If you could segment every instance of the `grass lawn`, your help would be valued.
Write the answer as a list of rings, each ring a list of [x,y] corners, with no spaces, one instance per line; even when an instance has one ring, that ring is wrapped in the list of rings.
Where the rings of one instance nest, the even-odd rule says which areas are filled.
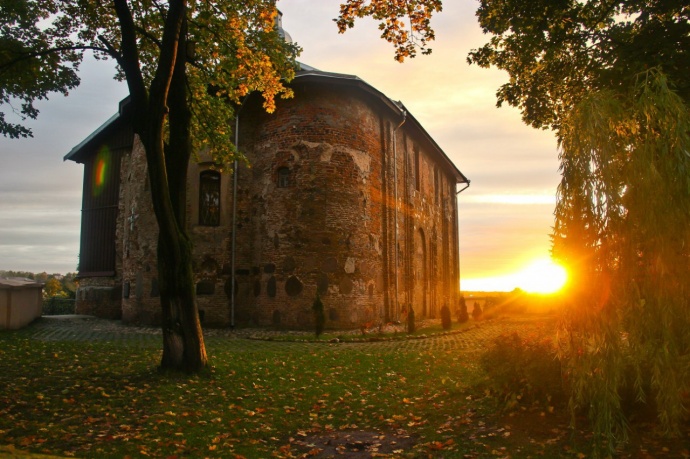
[[[572,439],[564,412],[537,406],[520,407],[511,413],[499,413],[497,401],[485,390],[486,378],[478,363],[478,352],[430,346],[427,351],[408,346],[382,346],[377,343],[287,343],[215,338],[206,341],[212,368],[199,376],[160,374],[156,369],[161,354],[158,346],[147,342],[136,344],[98,342],[44,341],[33,339],[28,331],[0,332],[0,457],[22,451],[63,456],[95,457],[225,457],[267,458],[314,457],[423,457],[464,458],[487,457],[585,457],[588,439],[576,431]],[[651,458],[668,446],[661,443],[646,447]]]

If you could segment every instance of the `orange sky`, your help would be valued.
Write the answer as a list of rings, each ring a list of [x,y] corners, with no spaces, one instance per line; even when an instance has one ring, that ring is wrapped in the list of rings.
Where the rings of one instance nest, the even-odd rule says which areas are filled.
[[[548,257],[556,186],[559,180],[556,142],[552,132],[535,130],[522,124],[518,110],[507,107],[496,109],[494,92],[508,78],[502,72],[467,66],[465,60],[468,52],[489,40],[479,30],[474,13],[478,3],[473,0],[445,0],[443,12],[431,22],[437,32],[432,54],[401,63],[394,62],[392,46],[380,39],[375,23],[363,20],[344,35],[339,35],[332,20],[338,13],[339,0],[279,0],[284,27],[304,51],[299,60],[321,70],[358,75],[394,100],[401,100],[472,183],[470,188],[459,194],[461,281],[463,290],[512,290],[518,280],[508,276],[524,269],[535,260]],[[39,122],[33,123],[35,139],[18,141],[0,138],[0,147],[4,164],[0,171],[0,269],[58,272],[74,271],[77,266],[82,166],[70,162],[62,163],[62,156],[116,112],[118,101],[126,95],[126,87],[112,81],[112,64],[88,60],[82,67],[82,86],[65,98],[56,95],[40,106]]]

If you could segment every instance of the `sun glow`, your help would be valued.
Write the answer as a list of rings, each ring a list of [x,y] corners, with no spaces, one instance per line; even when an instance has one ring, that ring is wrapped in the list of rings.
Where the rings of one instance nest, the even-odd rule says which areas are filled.
[[[567,280],[567,272],[565,268],[548,258],[544,258],[535,261],[519,272],[515,275],[518,286],[525,291],[532,293],[554,293],[562,289]]]
[[[463,279],[461,284],[462,290],[469,291],[509,291],[518,288],[530,293],[539,293],[546,294],[555,293],[562,289],[567,281],[568,275],[566,269],[549,258],[538,258],[516,272],[500,276],[487,277],[478,279]]]

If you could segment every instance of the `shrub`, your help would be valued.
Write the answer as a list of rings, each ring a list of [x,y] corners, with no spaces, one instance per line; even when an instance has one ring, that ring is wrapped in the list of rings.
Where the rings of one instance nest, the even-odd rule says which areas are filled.
[[[416,332],[415,315],[414,310],[411,305],[409,308],[407,319],[407,330],[409,334]]]
[[[531,336],[523,338],[514,332],[510,334],[504,334],[496,338],[481,359],[481,364],[489,377],[491,388],[504,403],[504,408],[511,408],[520,401],[550,401],[554,398],[559,401],[564,399],[564,390],[562,382],[560,360],[558,360],[555,347],[550,339]]]
[[[51,297],[43,300],[43,315],[54,315],[75,314],[75,300],[73,299],[61,297]]]
[[[441,309],[440,314],[441,312],[441,317],[442,327],[445,331],[451,329],[452,323],[450,310],[448,306],[444,305]]]
[[[467,307],[466,302],[464,296],[460,296],[459,306],[457,312],[457,319],[459,323],[464,323],[468,321],[469,320],[469,316]]]
[[[473,308],[472,316],[475,320],[480,318],[482,315],[482,309],[479,303],[477,302],[475,302]]]
[[[324,306],[317,291],[317,293],[312,308],[314,312],[315,322],[315,333],[318,338],[323,332],[325,323],[325,319]]]

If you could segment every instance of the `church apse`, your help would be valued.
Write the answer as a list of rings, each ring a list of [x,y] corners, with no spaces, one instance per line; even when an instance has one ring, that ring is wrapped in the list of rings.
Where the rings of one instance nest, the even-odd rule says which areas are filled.
[[[255,325],[310,329],[313,323],[311,306],[318,291],[325,306],[327,328],[358,328],[364,323],[402,320],[406,310],[412,306],[419,317],[435,317],[442,304],[458,301],[457,237],[451,233],[457,224],[456,184],[468,182],[403,106],[394,102],[355,76],[305,70],[292,83],[295,99],[280,100],[275,114],[264,113],[258,94],[250,97],[240,115],[239,148],[249,159],[236,170],[218,170],[211,162],[190,163],[187,188],[188,230],[193,241],[197,299],[203,326]],[[155,256],[157,228],[151,205],[143,151],[135,141],[132,147],[120,154],[121,171],[116,201],[115,268],[110,281],[120,288],[121,317],[127,322],[157,324],[160,318]],[[233,173],[237,174],[237,192],[233,192]],[[237,243],[232,254],[232,235]]]

